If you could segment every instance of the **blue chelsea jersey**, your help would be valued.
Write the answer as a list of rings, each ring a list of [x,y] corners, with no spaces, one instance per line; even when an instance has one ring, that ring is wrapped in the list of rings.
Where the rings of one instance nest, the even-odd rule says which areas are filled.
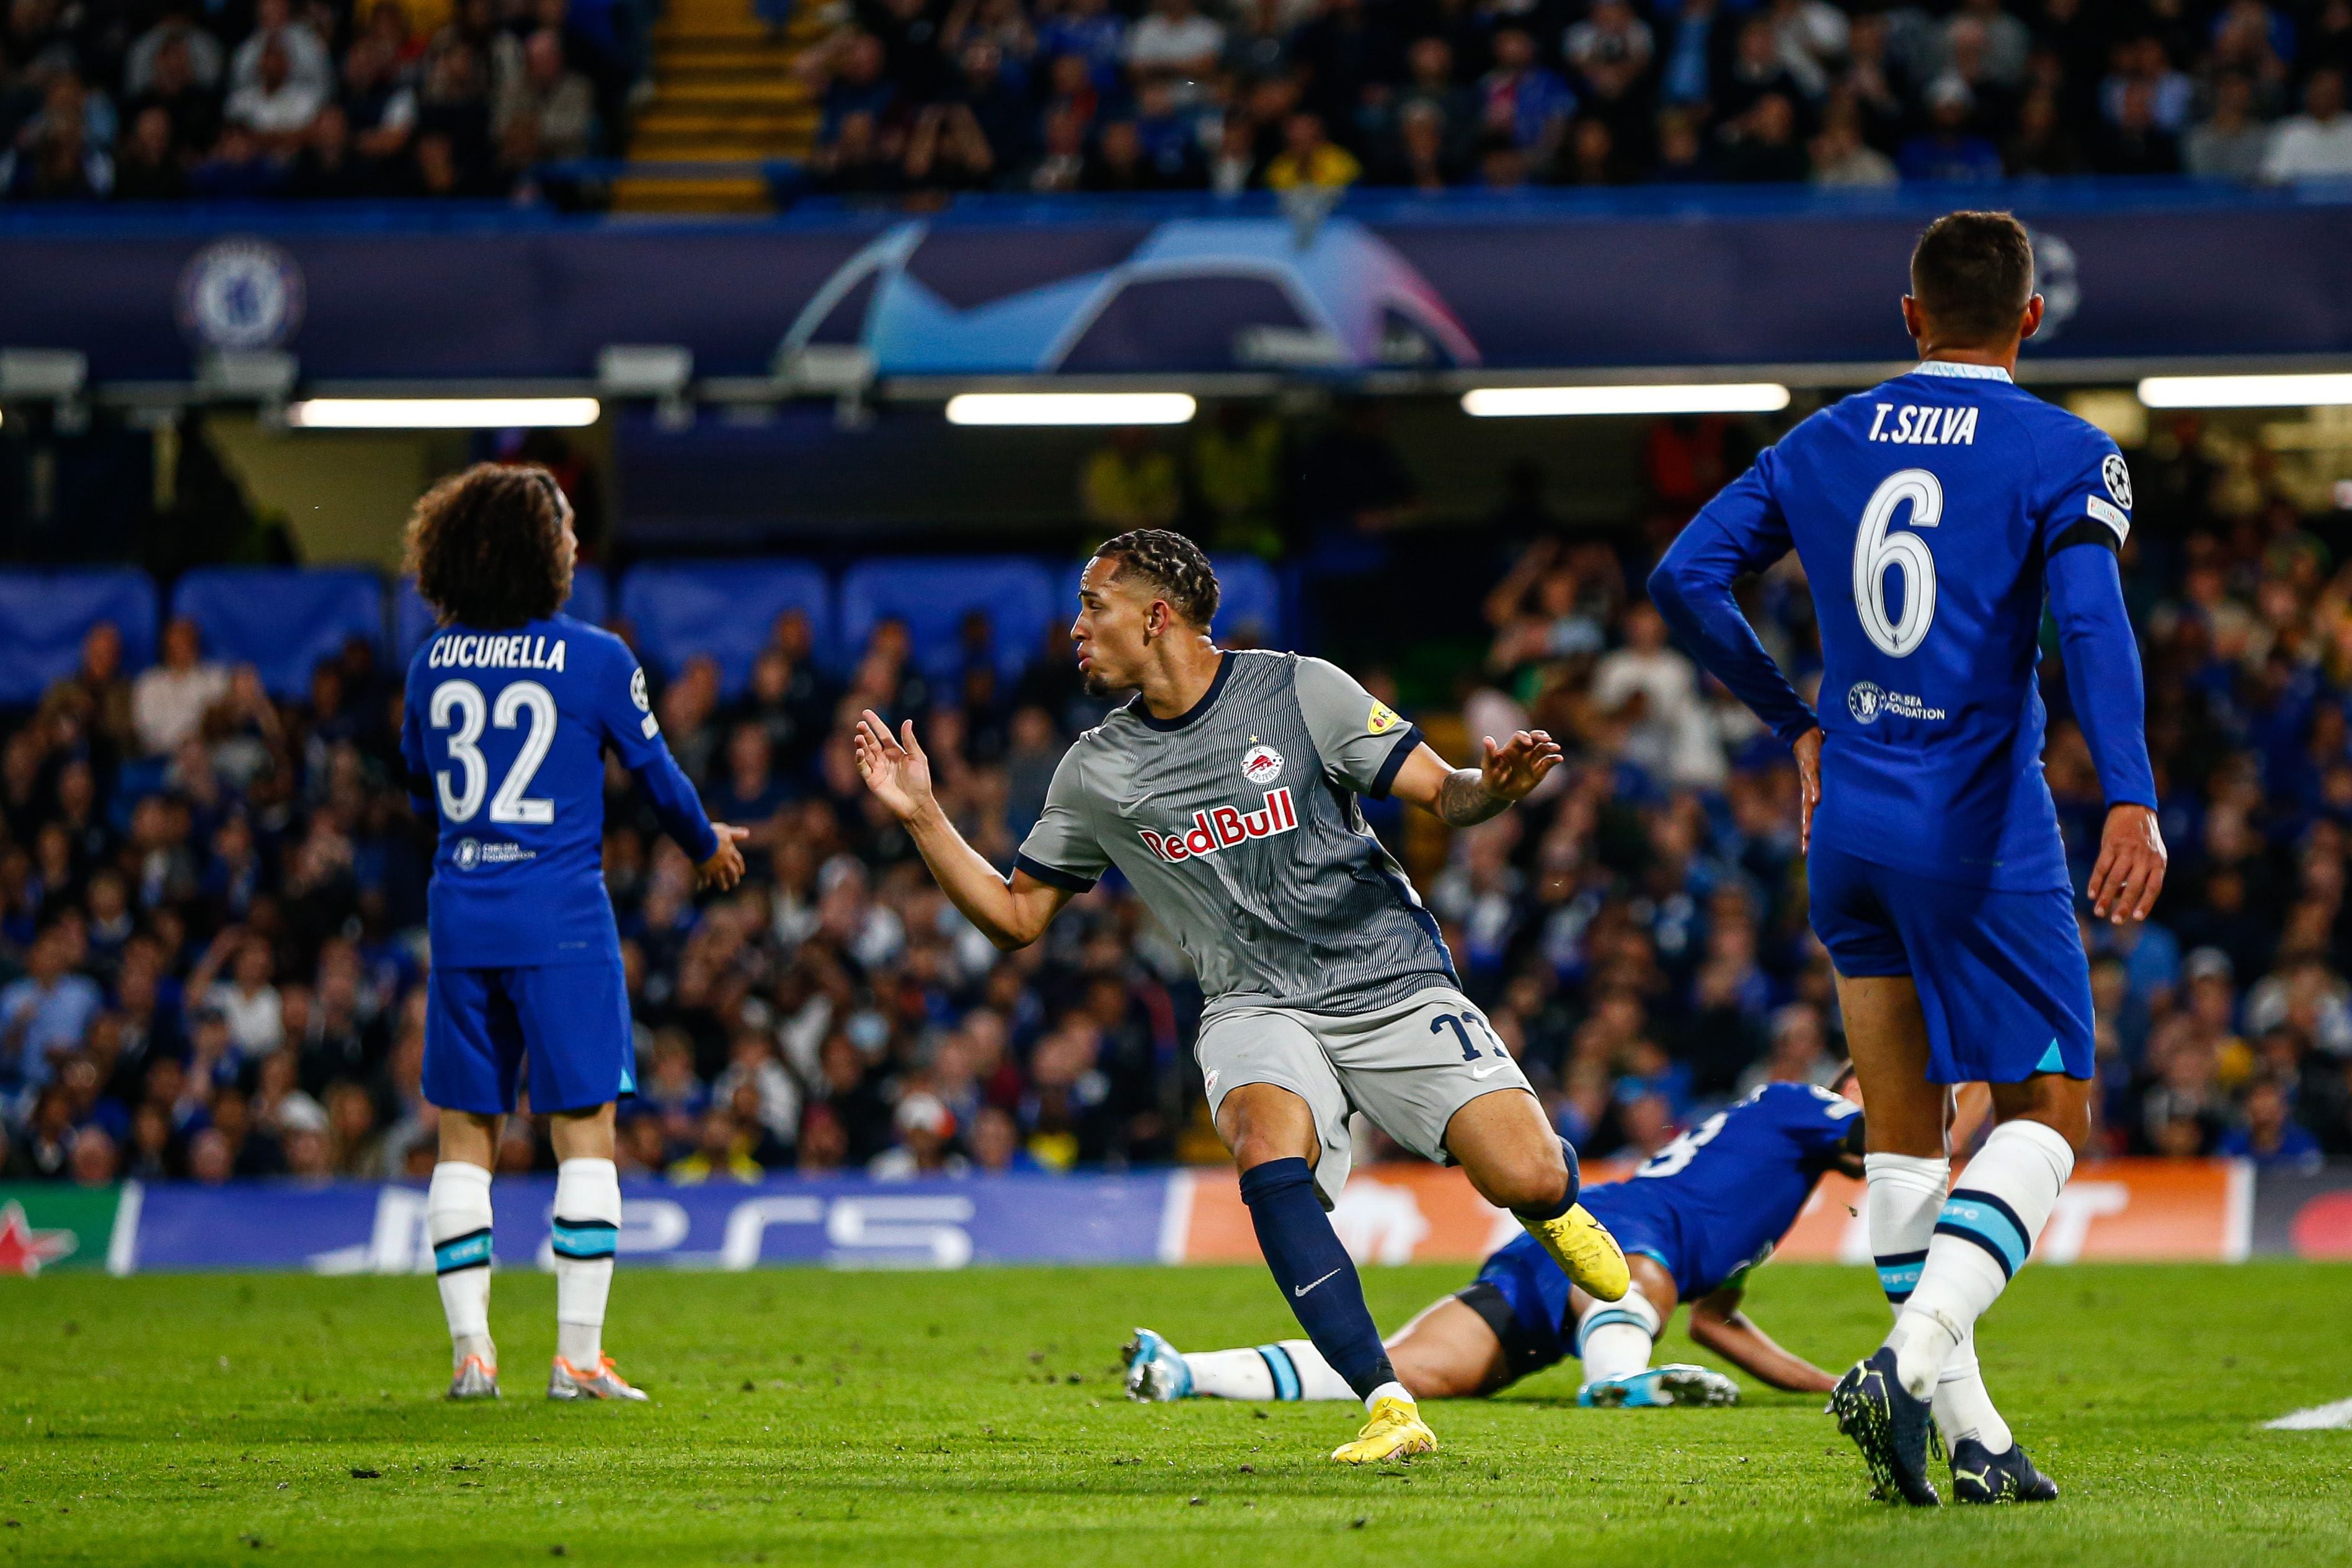
[[[437,808],[439,832],[428,901],[434,962],[465,968],[616,961],[617,933],[602,872],[604,747],[610,745],[631,771],[679,777],[650,709],[644,674],[625,643],[603,630],[559,614],[516,629],[482,632],[457,625],[441,629],[417,652],[407,674],[402,747],[414,791]],[[685,846],[698,861],[715,849],[715,837],[694,805]]]
[[[1674,1211],[1682,1256],[1667,1264],[1685,1295],[1696,1296],[1738,1280],[1743,1271],[1762,1262],[1799,1217],[1820,1176],[1836,1162],[1860,1108],[1841,1095],[1809,1084],[1777,1082],[1767,1085],[1667,1145],[1622,1186],[1628,1199],[1663,1205]]]
[[[1792,430],[1702,512],[1748,559],[1770,559],[1794,547],[1811,586],[1822,639],[1822,801],[1812,830],[1818,840],[1864,860],[1978,886],[2023,892],[2067,886],[2063,850],[2042,765],[2045,716],[2036,678],[2046,561],[2053,551],[2084,538],[2119,548],[2130,527],[2130,478],[2116,446],[2097,428],[2017,387],[1997,368],[1934,362],[1821,411]]]

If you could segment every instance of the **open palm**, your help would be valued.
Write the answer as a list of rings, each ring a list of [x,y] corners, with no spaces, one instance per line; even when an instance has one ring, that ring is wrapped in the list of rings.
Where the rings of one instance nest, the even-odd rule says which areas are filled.
[[[928,758],[917,740],[911,721],[904,722],[901,737],[894,737],[886,723],[870,708],[862,714],[854,738],[856,763],[862,779],[882,804],[902,821],[910,818],[932,799],[931,773]]]

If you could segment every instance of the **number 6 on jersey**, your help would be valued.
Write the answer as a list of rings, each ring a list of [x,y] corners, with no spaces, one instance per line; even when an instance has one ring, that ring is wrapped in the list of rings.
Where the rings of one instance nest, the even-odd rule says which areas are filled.
[[[1899,506],[1910,502],[1909,528],[1919,530],[1939,526],[1944,494],[1936,475],[1916,467],[1893,474],[1876,488],[1864,512],[1854,541],[1853,587],[1861,626],[1870,642],[1891,657],[1906,657],[1918,647],[1930,627],[1936,609],[1936,568],[1926,539],[1915,532],[1888,532]],[[1903,610],[1899,621],[1891,618],[1885,596],[1885,575],[1890,568],[1899,570],[1903,579]]]

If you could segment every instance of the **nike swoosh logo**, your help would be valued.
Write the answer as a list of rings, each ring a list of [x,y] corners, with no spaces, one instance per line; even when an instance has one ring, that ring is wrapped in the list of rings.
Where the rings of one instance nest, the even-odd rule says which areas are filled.
[[[1483,1080],[1503,1070],[1508,1062],[1498,1062],[1481,1070],[1474,1070],[1471,1075],[1475,1080]]]
[[[1294,1298],[1301,1298],[1341,1270],[1336,1269],[1306,1286],[1294,1288]]]

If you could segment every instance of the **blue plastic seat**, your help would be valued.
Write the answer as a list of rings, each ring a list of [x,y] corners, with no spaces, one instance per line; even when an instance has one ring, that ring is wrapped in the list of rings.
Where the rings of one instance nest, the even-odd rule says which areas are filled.
[[[920,666],[935,678],[951,678],[962,662],[961,636],[964,618],[972,611],[985,612],[991,621],[994,655],[1002,678],[1010,682],[1037,655],[1046,626],[1057,617],[1075,617],[1075,596],[1057,596],[1052,576],[1036,562],[1014,557],[919,557],[869,559],[854,567],[843,577],[840,596],[840,653],[844,666],[854,665],[880,622],[897,617],[907,623]]]
[[[141,570],[127,569],[0,572],[0,706],[27,706],[37,703],[49,685],[77,671],[83,637],[98,622],[111,621],[122,637],[124,674],[133,674],[153,663],[157,632],[157,596],[152,580]]]
[[[404,671],[417,649],[432,633],[436,623],[432,611],[418,592],[413,579],[403,576],[395,591],[394,616],[394,649],[397,661]],[[574,569],[572,593],[561,612],[598,626],[604,624],[611,606],[608,581],[600,568],[582,564]]]
[[[1213,624],[1213,635],[1221,640],[1238,636],[1246,627],[1255,631],[1250,645],[1272,649],[1287,649],[1279,580],[1274,569],[1256,556],[1222,555],[1211,558],[1220,586],[1220,608]],[[1075,563],[1065,575],[1063,601],[1073,617],[1076,609],[1076,596],[1085,561]]]
[[[757,653],[769,643],[774,622],[787,609],[806,613],[820,658],[830,646],[834,618],[831,590],[824,571],[808,563],[783,559],[650,564],[633,569],[622,580],[618,599],[620,615],[633,625],[642,655],[662,676],[672,676],[692,655],[707,654],[718,661],[725,695],[736,695],[747,685]]]
[[[203,633],[205,656],[211,661],[254,664],[267,690],[279,697],[305,696],[317,664],[337,655],[352,637],[364,638],[382,653],[385,639],[383,586],[376,571],[360,568],[299,569],[221,567],[193,570],[181,578],[172,598],[172,615],[194,620]]]

